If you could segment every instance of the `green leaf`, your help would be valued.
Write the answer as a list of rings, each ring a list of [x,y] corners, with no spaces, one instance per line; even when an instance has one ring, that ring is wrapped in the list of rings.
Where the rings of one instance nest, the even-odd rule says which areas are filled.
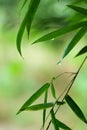
[[[72,110],[77,116],[78,117],[84,122],[87,123],[87,121],[83,113],[79,107],[73,100],[69,95],[66,95],[65,99],[68,105],[69,105]]]
[[[47,109],[53,107],[54,104],[52,103],[47,103],[45,104],[41,104],[33,105],[29,107],[25,108],[27,109],[25,110],[36,111],[44,109]]]
[[[63,101],[56,101],[56,104],[59,105],[64,105],[66,103]]]
[[[58,123],[59,128],[61,128],[65,130],[73,130],[66,125],[57,119],[56,120],[57,125]]]
[[[56,100],[56,97],[55,88],[53,83],[51,83],[51,91],[52,95]]]
[[[59,127],[55,117],[55,114],[52,108],[51,113],[52,123],[53,123],[55,130],[59,130]]]
[[[28,10],[22,22],[18,32],[16,41],[17,47],[18,50],[21,56],[22,56],[21,49],[21,43],[23,35],[23,34],[26,26],[28,33],[28,37],[29,35],[29,34],[32,22],[36,11],[40,2],[40,0],[31,0],[29,6]],[[26,2],[25,0],[25,2],[24,5]]]
[[[77,24],[69,25],[67,26],[52,32],[45,35],[33,42],[32,44],[45,41],[50,40],[52,39],[60,36],[72,31],[82,27],[86,25],[87,27],[87,21],[82,21],[84,22],[75,23]]]
[[[24,0],[23,4],[21,8],[22,9],[25,5],[27,2],[27,0]]]
[[[79,7],[72,5],[67,5],[67,6],[80,13],[86,16],[87,16],[87,9],[80,7]]]
[[[87,53],[87,46],[84,46],[76,55],[75,57],[79,56],[85,53]]]
[[[43,112],[43,128],[45,124],[46,114],[46,109],[44,109]],[[48,91],[48,89],[45,93],[44,102],[44,104],[48,104],[47,103]]]
[[[68,45],[64,52],[62,59],[66,56],[68,55],[68,54],[75,46],[84,35],[87,31],[87,27],[85,26],[83,27],[79,30],[71,41]]]
[[[26,101],[17,113],[18,114],[23,111],[34,102],[37,100],[35,99],[38,99],[43,93],[47,91],[50,85],[51,84],[47,83],[45,84],[38,90]]]

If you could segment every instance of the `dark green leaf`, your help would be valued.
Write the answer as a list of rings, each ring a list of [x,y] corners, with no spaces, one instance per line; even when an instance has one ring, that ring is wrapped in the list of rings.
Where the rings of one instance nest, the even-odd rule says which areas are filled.
[[[53,107],[54,104],[52,103],[47,103],[45,104],[41,104],[33,105],[29,107],[25,108],[27,109],[25,110],[36,111],[44,109],[47,109]]]
[[[51,40],[52,39],[60,36],[72,31],[82,27],[86,25],[87,27],[87,21],[82,21],[84,22],[75,23],[77,24],[69,25],[67,26],[52,32],[45,35],[33,42],[33,44],[36,43],[44,41]]]
[[[55,130],[59,130],[59,127],[57,122],[55,116],[53,109],[52,108],[51,113],[52,123],[53,123]]]
[[[46,114],[46,109],[44,109],[43,112],[43,128],[45,124]],[[47,103],[48,91],[48,89],[45,93],[44,102],[44,104],[48,104]]]
[[[40,0],[31,0],[29,6],[28,10],[22,22],[17,35],[17,41],[16,41],[18,52],[19,50],[20,55],[22,55],[21,50],[21,42],[25,28],[26,26],[28,33],[28,37],[29,35],[30,29],[34,16],[40,2]],[[24,5],[26,2],[25,0],[25,2]]]
[[[66,125],[57,119],[56,120],[57,125],[58,123],[59,128],[61,128],[65,130],[73,130]]]
[[[67,6],[78,12],[86,16],[87,16],[87,9],[80,7],[78,7],[73,5],[69,5]]]
[[[75,114],[84,122],[87,123],[87,121],[83,113],[79,107],[73,100],[69,95],[66,95],[65,99],[67,103]]]
[[[68,45],[64,52],[63,57],[61,58],[64,58],[67,54],[68,56],[68,54],[74,47],[84,35],[87,31],[87,27],[85,26],[83,27],[79,30],[71,41]]]
[[[59,105],[64,105],[66,103],[64,101],[60,102],[62,101],[56,101],[56,104]]]
[[[87,46],[84,47],[79,51],[75,57],[79,56],[85,53],[87,53]]]
[[[51,84],[47,83],[45,84],[38,90],[26,101],[17,113],[18,114],[23,111],[35,101],[37,100],[35,99],[37,99],[46,91],[47,91],[50,85]]]
[[[51,83],[51,91],[52,95],[56,100],[56,97],[55,88],[53,83]]]

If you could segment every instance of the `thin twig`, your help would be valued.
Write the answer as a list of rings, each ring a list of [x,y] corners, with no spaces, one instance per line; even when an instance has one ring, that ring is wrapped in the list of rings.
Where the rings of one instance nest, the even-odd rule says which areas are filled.
[[[72,81],[67,91],[62,100],[62,103],[64,101],[65,97],[69,92],[77,77],[79,73],[85,62],[87,58],[87,56],[86,56],[80,66],[78,70],[77,71],[77,72],[71,81]],[[52,121],[53,120],[50,120],[46,129],[47,130],[48,130]],[[59,105],[55,112],[55,115],[57,113],[61,105]]]

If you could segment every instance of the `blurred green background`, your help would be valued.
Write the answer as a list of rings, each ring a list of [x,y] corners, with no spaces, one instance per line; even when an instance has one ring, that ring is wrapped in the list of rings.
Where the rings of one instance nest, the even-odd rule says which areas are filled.
[[[73,23],[81,19],[84,19],[82,15],[79,15],[70,9],[68,9],[66,5],[71,4],[71,1],[67,0],[66,1],[62,0],[59,1],[55,0],[42,0],[39,7],[34,20],[32,27],[30,41],[27,40],[27,36],[26,31],[22,43],[22,50],[24,59],[20,56],[17,50],[16,45],[16,38],[19,27],[21,20],[25,14],[27,5],[21,12],[20,8],[23,1],[14,0],[16,1],[8,0],[0,0],[0,130],[39,130],[42,122],[42,112],[24,112],[18,115],[16,113],[23,103],[40,87],[46,82],[50,82],[52,77],[57,75],[63,72],[69,72],[76,71],[81,63],[85,55],[77,58],[73,58],[76,53],[80,48],[86,44],[87,38],[87,33],[82,39],[79,43],[73,50],[64,60],[60,66],[56,64],[60,59],[62,55],[64,49],[69,42],[72,36],[74,36],[74,32],[71,33],[57,39],[53,39],[44,43],[39,43],[31,46],[31,42],[38,37],[48,32],[71,23]],[[79,75],[70,92],[71,95],[80,106],[87,117],[87,98],[86,94],[87,88],[87,69],[86,71],[87,62],[86,62]],[[67,105],[63,106],[60,111],[57,115],[61,121],[63,121],[68,125],[74,130],[86,130],[87,126],[77,118]],[[68,75],[64,75],[64,76],[58,79],[55,83],[55,87],[58,94],[60,93],[69,81]],[[86,7],[87,0],[79,1],[79,0],[72,0],[72,3],[80,3],[78,4]],[[50,95],[49,100],[53,100]],[[44,101],[41,97],[40,102]]]

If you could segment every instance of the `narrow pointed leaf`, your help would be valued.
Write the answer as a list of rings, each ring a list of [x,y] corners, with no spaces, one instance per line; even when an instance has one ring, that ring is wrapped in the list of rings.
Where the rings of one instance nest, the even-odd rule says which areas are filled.
[[[52,123],[53,123],[55,130],[59,130],[59,127],[57,122],[55,116],[53,109],[52,108],[51,113]]]
[[[26,24],[27,34],[28,32],[28,38],[29,36],[30,30],[33,19],[39,5],[40,1],[41,0],[31,0],[29,7],[29,13],[28,20]]]
[[[40,2],[40,0],[31,0],[29,6],[28,10],[22,22],[18,32],[16,41],[18,52],[19,50],[20,55],[22,55],[21,50],[21,43],[24,32],[26,26],[28,33],[28,37],[29,35],[29,34],[32,22],[36,11]],[[24,5],[26,2],[25,0],[25,2]]]
[[[52,95],[56,100],[56,95],[54,85],[55,84],[51,83],[51,91]]]
[[[87,27],[87,21],[82,21],[84,22],[75,23],[77,24],[69,25],[67,26],[52,32],[45,35],[38,39],[31,44],[34,44],[40,42],[41,42],[53,39],[54,38],[56,38],[67,33],[82,27],[86,25]]]
[[[79,56],[85,53],[87,53],[87,46],[84,47],[77,53],[75,57]]]
[[[80,7],[78,7],[73,5],[69,5],[67,6],[78,12],[86,16],[87,16],[87,9]]]
[[[56,120],[57,125],[58,123],[59,128],[61,128],[65,130],[73,130],[70,128],[65,124],[57,119]]]
[[[87,121],[83,113],[79,107],[73,100],[69,95],[66,95],[65,99],[67,103],[75,114],[78,115],[76,116],[80,118],[78,119],[80,119],[84,122],[87,123]]]
[[[37,100],[35,99],[38,99],[43,93],[47,91],[50,85],[51,84],[47,83],[45,84],[38,90],[26,101],[17,113],[18,114],[23,111],[34,102]]]
[[[31,106],[26,108],[26,110],[35,111],[46,109],[53,107],[54,104],[52,103],[48,103],[44,104],[39,104]]]
[[[77,44],[87,31],[87,27],[85,26],[83,27],[79,30],[71,41],[68,45],[64,52],[63,57],[61,58],[63,58],[68,55],[68,54],[75,46]]]
[[[46,116],[46,109],[43,109],[43,128],[44,128]],[[48,89],[45,93],[44,102],[45,105],[47,103],[48,91]]]

